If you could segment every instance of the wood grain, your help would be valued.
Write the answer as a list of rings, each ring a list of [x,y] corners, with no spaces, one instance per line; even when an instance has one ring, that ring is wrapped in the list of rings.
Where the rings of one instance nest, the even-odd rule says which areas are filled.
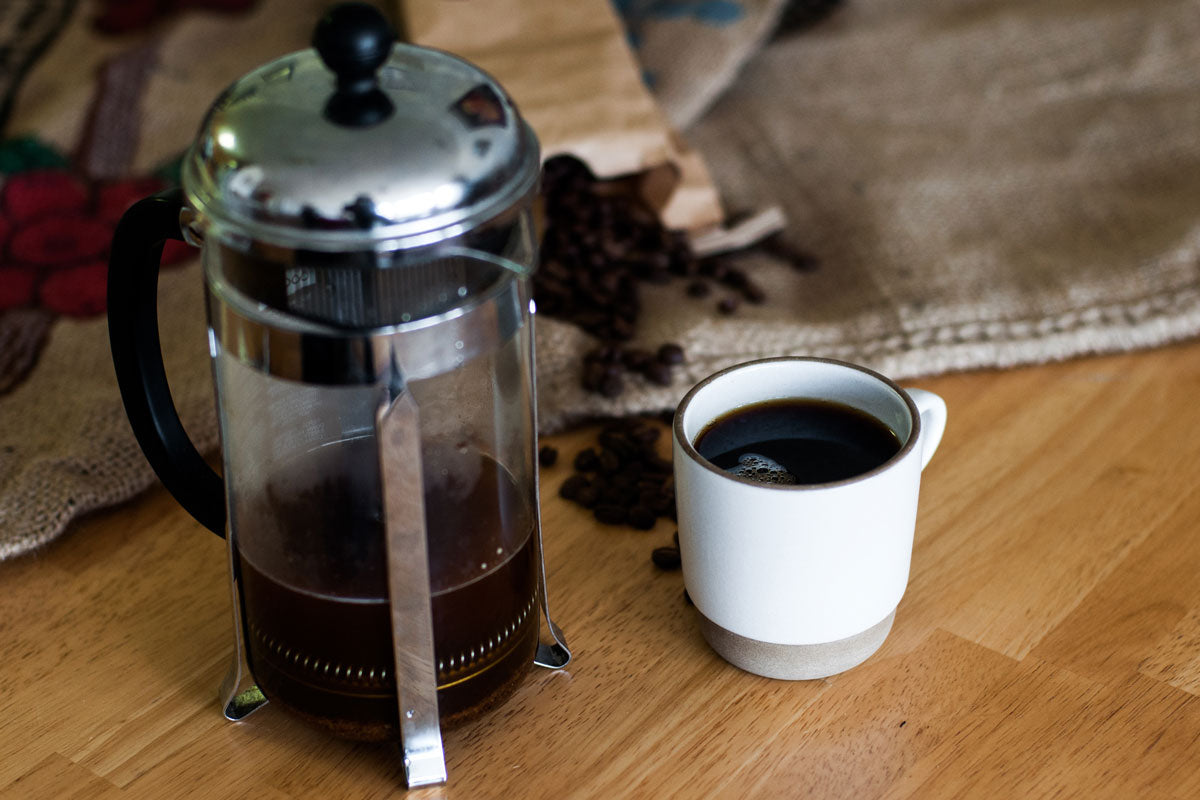
[[[777,682],[742,673],[713,655],[699,635],[678,574],[660,572],[649,561],[650,550],[669,541],[673,528],[664,521],[651,533],[606,527],[555,495],[575,452],[591,441],[592,428],[557,436],[561,464],[543,474],[544,521],[552,607],[577,656],[566,672],[535,670],[513,698],[490,716],[446,733],[450,785],[410,793],[413,798],[714,797],[1110,797],[1193,798],[1200,795],[1200,503],[1200,342],[1145,353],[1082,360],[1035,368],[956,375],[915,382],[946,397],[951,420],[940,450],[925,473],[910,584],[888,641],[865,665],[823,681]],[[233,641],[223,546],[158,490],[124,507],[93,515],[40,553],[0,566],[0,798],[44,798],[383,798],[401,795],[403,773],[395,747],[345,743],[308,729],[271,705],[237,725],[222,719],[215,699]]]

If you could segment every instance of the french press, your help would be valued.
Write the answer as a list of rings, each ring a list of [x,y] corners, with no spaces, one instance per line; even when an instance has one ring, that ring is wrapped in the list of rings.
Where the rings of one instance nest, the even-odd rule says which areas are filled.
[[[483,712],[514,692],[532,663],[563,667],[571,656],[548,611],[539,521],[531,276],[537,257],[531,209],[540,167],[538,142],[502,88],[479,68],[445,53],[398,43],[386,20],[371,6],[349,4],[333,8],[317,25],[313,47],[266,64],[235,82],[213,104],[182,164],[181,189],[139,201],[123,217],[113,241],[108,292],[111,350],[126,411],[143,451],[165,486],[199,522],[227,538],[236,636],[235,662],[221,692],[225,716],[238,720],[269,700],[336,734],[366,740],[401,738],[409,786],[445,781],[440,728]],[[168,391],[158,338],[155,294],[161,245],[170,237],[201,245],[213,371],[223,458],[223,479],[210,469],[185,435]],[[553,642],[540,642],[542,613]]]

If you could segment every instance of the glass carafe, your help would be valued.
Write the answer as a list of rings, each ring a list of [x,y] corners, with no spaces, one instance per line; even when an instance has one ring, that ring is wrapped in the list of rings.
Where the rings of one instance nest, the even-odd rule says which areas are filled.
[[[444,779],[439,726],[465,720],[505,700],[532,664],[561,667],[570,657],[546,607],[537,496],[536,415],[530,276],[537,260],[531,209],[538,170],[537,142],[500,86],[473,66],[442,53],[394,43],[383,19],[369,6],[336,8],[317,28],[315,47],[270,63],[235,83],[215,102],[183,164],[183,189],[139,202],[124,217],[114,240],[110,279],[110,330],[119,382],[135,434],[166,487],[205,525],[227,536],[238,648],[223,700],[227,716],[239,719],[266,699],[337,735],[372,740],[401,737],[410,786]],[[153,298],[160,242],[182,236],[202,247],[212,361],[222,445],[223,477],[215,476],[186,439],[167,393],[158,346]],[[538,641],[543,613],[553,642]]]

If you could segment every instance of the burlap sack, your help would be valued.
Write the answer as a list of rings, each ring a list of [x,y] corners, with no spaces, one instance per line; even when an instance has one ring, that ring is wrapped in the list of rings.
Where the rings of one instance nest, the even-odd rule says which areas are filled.
[[[578,356],[595,342],[565,322],[538,320],[540,417],[549,431],[590,415],[670,409],[693,381],[721,366],[762,355],[809,353],[862,361],[899,377],[972,367],[1029,363],[1087,353],[1156,345],[1200,332],[1200,84],[1200,20],[1192,3],[1167,0],[1133,3],[1069,0],[1051,5],[1030,0],[850,0],[842,13],[800,37],[774,42],[748,63],[735,84],[686,135],[703,153],[731,208],[754,209],[779,203],[789,216],[788,241],[819,256],[820,268],[805,273],[764,255],[746,255],[741,263],[769,292],[769,301],[727,317],[714,313],[714,299],[689,300],[676,284],[645,290],[642,342],[680,341],[689,357],[670,388],[635,383],[615,402],[580,390]],[[103,319],[55,322],[35,372],[0,400],[0,558],[46,543],[80,512],[126,498],[154,480],[129,434],[111,377]],[[257,63],[306,41],[316,3],[270,1],[232,27],[215,16],[194,13],[155,30],[160,36],[137,152],[109,154],[141,172],[184,145],[201,111],[224,83]],[[32,131],[70,147],[89,106],[82,86],[105,57],[130,49],[129,39],[89,46],[84,21],[65,32],[28,80],[5,135]],[[216,442],[196,267],[163,274],[164,354],[184,422],[203,448]],[[170,116],[181,104],[193,113],[185,122]],[[232,64],[235,41],[246,63]]]
[[[587,415],[670,409],[695,380],[733,363],[767,355],[808,354],[856,360],[900,378],[985,366],[1008,366],[1156,345],[1200,334],[1200,80],[1200,16],[1193,1],[1118,2],[1010,0],[849,0],[836,15],[800,35],[773,41],[753,59],[707,115],[684,133],[703,155],[731,210],[779,204],[788,216],[787,242],[820,258],[819,269],[799,273],[781,259],[750,253],[737,262],[768,290],[769,302],[726,317],[714,313],[715,298],[690,300],[679,287],[651,287],[641,341],[682,343],[689,359],[673,386],[662,388],[639,382],[614,402],[586,394],[570,384],[574,342],[545,353],[539,363],[559,413],[544,416],[556,425]]]

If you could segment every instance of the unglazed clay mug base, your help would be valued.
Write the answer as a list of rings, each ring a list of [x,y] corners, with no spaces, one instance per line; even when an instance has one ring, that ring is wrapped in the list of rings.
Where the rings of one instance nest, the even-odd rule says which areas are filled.
[[[680,544],[685,584],[700,619],[701,632],[715,651],[732,664],[753,673],[779,679],[816,679],[842,672],[868,659],[886,640],[908,580],[921,472],[940,443],[946,422],[946,405],[939,396],[919,389],[902,389],[886,377],[858,365],[816,358],[776,358],[744,363],[716,373],[695,386],[681,401],[673,422],[673,448]],[[896,434],[901,449],[878,467],[844,480],[806,485],[765,484],[721,470],[699,454],[694,444],[705,427],[728,413],[766,401],[795,398],[834,401],[869,414]]]

